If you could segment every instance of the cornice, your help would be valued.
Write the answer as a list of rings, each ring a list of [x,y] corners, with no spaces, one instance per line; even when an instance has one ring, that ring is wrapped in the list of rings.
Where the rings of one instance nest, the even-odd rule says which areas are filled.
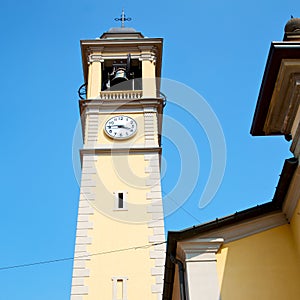
[[[290,149],[292,153],[293,153],[295,157],[299,159],[300,157],[300,123],[298,123],[297,128],[293,137],[292,143]]]
[[[216,254],[219,250],[221,246],[224,242],[224,238],[212,238],[208,237],[206,238],[199,238],[191,240],[180,242],[178,242],[177,247],[177,256],[183,261],[189,262],[194,261],[200,261],[204,259],[205,260],[209,259],[209,256],[204,255],[207,254]],[[213,255],[211,259],[215,259]]]
[[[264,130],[265,134],[282,134],[287,135],[291,133],[291,131],[299,105],[300,85],[300,61],[297,59],[283,59],[281,63],[269,108],[268,109],[268,113],[265,121]]]
[[[163,43],[163,39],[161,38],[146,38],[142,39],[101,39],[85,40],[81,40],[80,43],[82,48],[94,47],[92,48],[97,49],[98,49],[102,47],[107,47],[114,46],[125,47],[134,45],[135,46],[141,46],[158,45],[162,45]]]
[[[101,111],[106,113],[111,112],[112,113],[116,111],[120,112],[120,110],[134,110],[138,109],[141,111],[149,111],[149,109],[154,108],[156,109],[158,113],[162,113],[163,107],[163,98],[139,98],[141,99],[129,100],[103,100],[95,99],[81,100],[79,101],[80,111],[81,115],[94,112],[94,113],[98,113]]]
[[[289,42],[283,41],[285,42],[272,42],[270,48],[268,57],[262,81],[258,98],[254,116],[252,125],[251,130],[251,134],[255,136],[259,136],[266,135],[264,128],[265,124],[271,101],[272,96],[275,89],[275,85],[277,80],[280,67],[283,60],[294,60],[299,61],[300,57],[300,41],[295,41]],[[272,134],[283,134],[278,132]]]
[[[156,70],[156,77],[160,77],[161,75],[162,50],[163,44],[163,38],[144,38],[140,39],[106,39],[84,40],[79,41],[81,45],[82,63],[85,82],[87,82],[88,64],[94,61],[98,61],[102,62],[102,59],[125,59],[124,55],[131,53],[132,55],[132,59],[147,60],[154,61],[157,63]]]
[[[113,147],[93,148],[85,148],[80,150],[80,154],[81,156],[85,155],[89,155],[110,154],[124,154],[122,153],[128,154],[133,153],[131,154],[138,153],[144,154],[147,153],[157,153],[161,154],[163,148],[159,147],[135,147],[137,146],[127,147],[129,146],[124,147],[118,146],[120,147],[113,146]]]

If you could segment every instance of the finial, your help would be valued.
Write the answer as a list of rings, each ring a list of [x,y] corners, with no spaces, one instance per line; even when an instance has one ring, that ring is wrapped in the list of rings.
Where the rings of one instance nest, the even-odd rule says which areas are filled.
[[[121,18],[116,18],[113,20],[117,21],[121,21],[121,27],[124,28],[125,26],[125,21],[129,21],[133,20],[129,17],[130,18],[126,18],[124,11],[124,9],[122,9],[122,11]]]
[[[300,18],[296,18],[292,16],[291,15],[291,19],[286,23],[285,28],[285,33],[293,33],[297,32],[298,35],[300,31]]]

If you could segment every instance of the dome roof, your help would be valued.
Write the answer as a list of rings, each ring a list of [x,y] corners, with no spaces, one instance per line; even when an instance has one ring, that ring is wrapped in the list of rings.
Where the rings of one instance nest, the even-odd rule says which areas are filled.
[[[107,32],[103,33],[100,37],[100,39],[125,39],[140,38],[144,38],[144,37],[141,33],[136,31],[134,28],[126,27],[112,27],[114,28],[110,28]]]
[[[300,18],[292,18],[286,23],[285,28],[285,33],[290,33],[300,31]]]
[[[108,33],[134,33],[137,31],[133,28],[127,27],[114,27],[110,28],[107,32]]]

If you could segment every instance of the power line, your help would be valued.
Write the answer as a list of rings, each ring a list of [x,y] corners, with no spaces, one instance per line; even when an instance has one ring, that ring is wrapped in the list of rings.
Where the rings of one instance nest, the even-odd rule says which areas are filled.
[[[132,250],[145,249],[158,245],[165,244],[166,242],[167,241],[162,241],[164,242],[153,243],[140,246],[135,246],[127,248],[124,248],[113,250],[101,252],[89,254],[76,256],[65,258],[50,260],[48,260],[36,262],[31,263],[14,265],[5,267],[0,267],[0,271],[5,270],[11,269],[28,267],[33,266],[47,264],[59,262],[72,260],[81,258],[94,256],[99,255],[103,255],[107,254],[120,252]]]
[[[165,241],[162,242],[147,244],[140,246],[134,246],[132,247],[113,250],[95,253],[89,254],[70,257],[51,260],[48,260],[30,263],[24,264],[13,265],[5,267],[0,267],[0,271],[11,269],[21,268],[34,266],[59,262],[67,261],[81,258],[108,254],[126,251],[132,250],[145,249],[158,245],[164,244],[167,242]],[[176,205],[180,205],[177,207],[181,209],[194,219],[200,223],[202,222],[192,214],[181,205],[172,197],[171,198],[169,194],[167,197],[171,199]],[[165,191],[162,193],[166,195]]]
[[[182,210],[191,217],[198,222],[200,223],[203,221],[201,221],[186,209],[183,207],[183,203],[179,203],[172,197],[168,194],[166,192],[162,191],[162,194],[173,201],[177,206],[178,204],[178,208]]]

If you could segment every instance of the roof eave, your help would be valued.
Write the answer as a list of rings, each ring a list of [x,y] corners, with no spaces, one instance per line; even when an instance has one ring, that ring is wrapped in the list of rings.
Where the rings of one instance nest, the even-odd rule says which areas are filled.
[[[288,42],[284,41],[285,42],[272,42],[270,48],[268,57],[261,85],[256,107],[252,124],[250,132],[253,136],[263,136],[267,134],[264,131],[264,127],[268,113],[272,96],[280,67],[281,63],[283,59],[300,59],[300,41],[292,41]],[[274,135],[281,135],[285,134],[279,131],[271,133]]]

